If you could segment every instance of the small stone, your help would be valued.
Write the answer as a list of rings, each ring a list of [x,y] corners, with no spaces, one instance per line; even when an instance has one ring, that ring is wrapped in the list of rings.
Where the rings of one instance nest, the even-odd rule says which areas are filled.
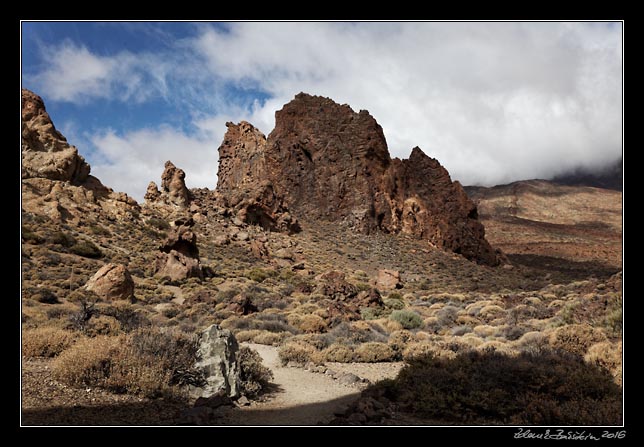
[[[240,232],[236,234],[236,239],[240,241],[245,241],[249,240],[250,237],[248,233],[246,232]]]
[[[340,375],[339,375],[338,379],[337,377],[338,382],[344,385],[352,385],[361,381],[360,377],[356,376],[355,374],[349,373],[345,373]]]
[[[237,404],[240,406],[249,406],[250,404],[250,402],[247,397],[242,395],[237,401]]]

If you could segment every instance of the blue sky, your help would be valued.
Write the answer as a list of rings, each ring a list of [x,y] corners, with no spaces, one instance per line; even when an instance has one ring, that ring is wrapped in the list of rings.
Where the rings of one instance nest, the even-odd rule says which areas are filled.
[[[622,99],[622,23],[252,23],[126,22],[22,22],[22,85],[42,96],[55,124],[91,163],[93,173],[107,185],[141,200],[149,181],[158,181],[166,159],[185,170],[188,187],[215,187],[218,149],[228,121],[248,120],[268,135],[274,124],[274,113],[300,91],[327,96],[356,110],[367,109],[382,126],[393,156],[407,157],[416,144],[447,167],[453,177],[465,184],[497,184],[526,178],[547,177],[577,166],[595,167],[615,160],[621,153]]]

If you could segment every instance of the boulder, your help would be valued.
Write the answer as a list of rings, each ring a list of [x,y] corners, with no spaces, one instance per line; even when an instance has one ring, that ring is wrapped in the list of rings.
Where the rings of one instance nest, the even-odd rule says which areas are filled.
[[[85,286],[86,289],[93,292],[101,298],[108,300],[127,300],[132,298],[134,294],[134,282],[130,273],[125,266],[119,264],[109,263],[99,269],[90,279]]]
[[[203,271],[199,259],[199,252],[196,242],[196,234],[191,230],[194,223],[192,219],[181,219],[174,222],[175,227],[164,242],[160,247],[160,251],[157,255],[155,266],[155,274],[160,277],[167,277],[174,281],[185,279],[191,277],[203,278]]]
[[[221,328],[217,325],[211,325],[201,333],[199,342],[198,355],[199,360],[195,365],[196,369],[201,372],[206,382],[202,387],[190,386],[189,391],[191,398],[199,400],[199,405],[209,406],[208,403],[210,399],[219,406],[223,396],[234,399],[240,396],[240,370],[238,360],[239,345],[230,331]]]
[[[376,288],[386,290],[390,290],[402,288],[402,285],[399,271],[384,269],[378,271],[375,283]]]

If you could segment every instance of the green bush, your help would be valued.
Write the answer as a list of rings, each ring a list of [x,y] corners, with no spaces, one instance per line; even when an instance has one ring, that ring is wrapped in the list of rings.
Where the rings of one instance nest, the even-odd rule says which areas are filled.
[[[404,329],[412,329],[420,327],[422,325],[423,321],[420,315],[414,311],[406,310],[394,310],[391,314],[389,318],[393,321],[399,322],[402,325]]]
[[[400,299],[394,298],[387,298],[383,300],[383,301],[386,307],[390,309],[399,310],[403,309],[405,306],[404,302]]]
[[[605,369],[586,363],[578,356],[560,352],[543,352],[538,355],[523,353],[513,356],[491,351],[468,351],[457,354],[454,358],[442,358],[429,355],[411,358],[396,379],[383,385],[386,397],[396,401],[401,409],[422,418],[449,423],[536,425],[620,425],[622,420],[621,388],[614,383],[611,376]]]
[[[240,388],[241,394],[251,397],[256,397],[262,390],[266,388],[273,377],[272,371],[263,365],[260,355],[255,351],[247,347],[242,347],[238,354],[238,358],[240,370],[241,385]]]

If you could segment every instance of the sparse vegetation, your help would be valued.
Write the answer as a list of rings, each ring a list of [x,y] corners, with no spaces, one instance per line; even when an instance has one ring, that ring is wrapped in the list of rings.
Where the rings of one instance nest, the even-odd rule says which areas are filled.
[[[77,340],[78,336],[70,331],[54,327],[41,327],[33,329],[24,329],[22,335],[22,354],[26,357],[55,357],[68,348]]]
[[[389,317],[392,320],[400,323],[403,328],[408,329],[414,329],[422,326],[423,322],[421,316],[417,313],[413,311],[407,310],[394,310]]]
[[[256,397],[260,392],[266,388],[273,377],[271,370],[267,368],[262,364],[262,360],[257,352],[247,347],[242,347],[238,354],[238,358],[240,370],[241,386],[241,393],[252,398]]]

